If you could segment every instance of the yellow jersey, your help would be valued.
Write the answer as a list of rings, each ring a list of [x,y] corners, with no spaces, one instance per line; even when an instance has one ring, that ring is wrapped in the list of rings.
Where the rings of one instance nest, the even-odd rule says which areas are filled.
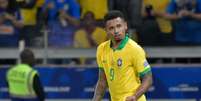
[[[166,12],[166,9],[169,4],[171,1],[172,0],[143,0],[143,5],[152,5],[154,10],[154,11],[159,12]],[[172,30],[171,22],[169,20],[159,17],[156,19],[159,25],[159,27],[161,31],[162,32],[166,33],[170,33]]]
[[[103,19],[105,15],[108,11],[108,2],[107,4],[108,0],[78,0],[81,7],[82,8],[81,17],[83,17],[85,13],[89,11],[92,12],[93,12],[93,15],[94,13],[96,19],[99,20]]]
[[[103,43],[98,46],[97,51],[97,62],[100,69],[104,70],[109,88],[110,93],[112,101],[125,101],[126,97],[134,95],[136,90],[141,84],[140,77],[151,71],[151,70],[150,66],[146,60],[145,53],[144,51],[138,44],[128,37],[125,37],[121,42],[118,48],[114,50],[109,46],[111,46],[111,42],[110,40]],[[146,99],[144,95],[137,100],[140,101],[146,101]]]
[[[37,7],[35,6],[34,8],[28,9],[22,8],[20,9],[20,13],[22,16],[22,20],[25,26],[26,25],[36,25],[37,20],[36,22],[37,11]]]
[[[89,33],[88,33],[83,29],[79,29],[81,30],[76,31],[74,37],[74,47],[77,48],[89,48],[93,47],[93,45],[92,47],[87,37]],[[96,44],[97,45],[98,45],[107,40],[107,35],[104,29],[100,27],[95,27],[97,28],[93,31],[95,32],[92,32],[91,36],[93,40]]]

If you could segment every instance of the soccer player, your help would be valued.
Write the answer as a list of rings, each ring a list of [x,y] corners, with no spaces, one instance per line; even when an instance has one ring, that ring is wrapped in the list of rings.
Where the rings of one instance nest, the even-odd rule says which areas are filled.
[[[99,68],[99,79],[96,86],[95,93],[93,99],[93,101],[101,101],[101,100],[104,95],[104,93],[108,86],[109,89],[112,101],[146,101],[144,94],[152,84],[152,75],[150,66],[146,60],[145,54],[144,51],[138,44],[128,37],[127,32],[127,23],[122,13],[118,11],[111,11],[104,17],[105,23],[105,28],[110,40],[107,41],[99,45],[97,49],[97,61]]]

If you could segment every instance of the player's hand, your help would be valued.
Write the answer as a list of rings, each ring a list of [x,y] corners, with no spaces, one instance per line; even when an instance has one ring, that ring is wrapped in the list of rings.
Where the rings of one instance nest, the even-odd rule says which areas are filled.
[[[137,98],[134,96],[130,96],[126,98],[126,101],[137,101]]]

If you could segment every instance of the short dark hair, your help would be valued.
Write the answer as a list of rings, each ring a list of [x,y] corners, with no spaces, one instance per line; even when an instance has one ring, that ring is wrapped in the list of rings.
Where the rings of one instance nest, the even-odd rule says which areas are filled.
[[[22,63],[31,64],[32,64],[33,61],[34,63],[34,52],[33,54],[32,50],[28,49],[24,49],[20,54],[20,58]]]
[[[110,20],[120,17],[121,19],[126,20],[125,17],[122,12],[121,12],[117,10],[111,10],[113,11],[109,11],[104,17],[104,23],[106,24],[107,21]]]

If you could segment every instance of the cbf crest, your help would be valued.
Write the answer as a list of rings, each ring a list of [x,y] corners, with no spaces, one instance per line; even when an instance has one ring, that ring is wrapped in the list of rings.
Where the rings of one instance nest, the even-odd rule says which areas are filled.
[[[117,66],[120,68],[122,65],[122,59],[120,57],[117,61]]]

